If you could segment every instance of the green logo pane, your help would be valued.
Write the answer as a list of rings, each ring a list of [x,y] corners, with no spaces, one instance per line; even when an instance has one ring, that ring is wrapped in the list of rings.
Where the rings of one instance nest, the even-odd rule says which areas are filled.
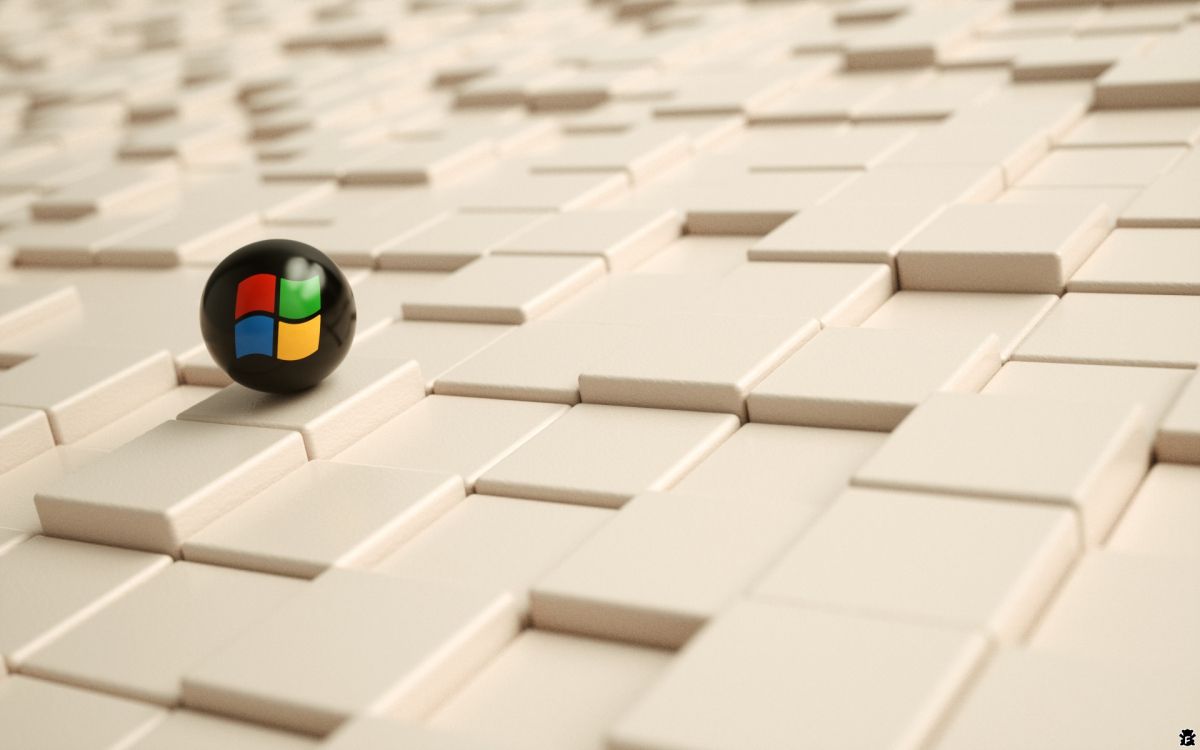
[[[293,319],[300,319],[307,318],[319,311],[321,307],[319,278],[315,276],[301,281],[280,278],[280,286],[279,315],[284,318]]]

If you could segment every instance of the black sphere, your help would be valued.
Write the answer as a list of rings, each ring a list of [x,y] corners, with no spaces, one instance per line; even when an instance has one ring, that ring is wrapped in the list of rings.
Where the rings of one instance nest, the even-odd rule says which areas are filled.
[[[203,291],[200,314],[202,335],[215,362],[235,381],[247,387],[272,393],[290,393],[313,387],[335,370],[351,348],[356,324],[356,308],[350,284],[335,263],[319,250],[300,242],[283,239],[269,239],[247,245],[228,256],[212,271]]]

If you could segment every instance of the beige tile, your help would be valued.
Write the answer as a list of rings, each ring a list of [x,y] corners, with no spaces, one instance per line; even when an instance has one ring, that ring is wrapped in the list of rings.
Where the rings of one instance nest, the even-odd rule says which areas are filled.
[[[820,608],[859,612],[884,618],[938,623],[972,630],[1009,642],[1023,637],[1081,550],[1075,514],[1065,508],[918,493],[851,488],[841,495],[804,536],[782,555],[754,589],[757,595]]]
[[[1193,146],[1200,142],[1200,108],[1194,107],[1155,109],[1109,110],[1094,111],[1085,116],[1059,145],[1059,147],[1100,147],[1165,146]]]
[[[592,362],[633,333],[634,329],[628,326],[586,322],[581,323],[538,320],[516,327],[437,377],[433,390],[440,395],[448,395],[546,402],[572,405],[579,402],[578,375]],[[424,325],[463,325],[459,324],[426,324]]]
[[[77,447],[91,450],[104,451],[114,450],[162,423],[176,417],[180,412],[218,392],[216,388],[188,385],[183,385],[174,388],[146,401],[119,418],[98,429],[75,443]]]
[[[729,436],[737,427],[736,416],[581,403],[482,475],[476,485],[481,493],[618,508],[639,492],[669,489],[682,475]],[[597,453],[596,445],[605,445],[607,450]]]
[[[903,243],[939,213],[940,209],[918,204],[895,203],[870,205],[843,204],[835,202],[815,206],[799,213],[756,242],[750,249],[748,255],[753,261],[800,261],[890,263],[894,268],[896,255]]]
[[[486,166],[492,161],[494,152],[492,143],[488,139],[446,137],[437,139],[407,142],[378,146],[362,157],[351,162],[342,172],[341,181],[348,185],[384,185],[434,183],[442,183]]]
[[[1065,402],[1026,396],[959,394],[935,394],[918,406],[856,474],[852,483],[862,486],[956,494],[1058,504],[1074,508],[1081,515],[1084,540],[1093,546],[1106,536],[1148,467],[1151,440],[1140,407],[1123,404]]]
[[[377,263],[381,269],[453,271],[489,253],[507,239],[544,219],[545,215],[537,213],[503,212],[472,212],[448,214],[432,224],[391,244],[380,252]]]
[[[181,673],[303,590],[306,584],[292,579],[180,561],[165,568],[51,642],[39,648],[22,662],[23,673],[168,707],[179,703]]]
[[[1089,259],[1073,275],[1067,285],[1068,291],[1144,294],[1200,294],[1200,229],[1117,229],[1100,245]]]
[[[372,568],[375,572],[448,585],[479,587],[496,593],[509,592],[524,613],[528,608],[529,592],[535,582],[567,556],[614,515],[614,511],[567,504],[472,494]]]
[[[977,682],[969,689],[961,705],[951,714],[947,726],[932,747],[936,750],[996,750],[1015,747],[1062,746],[1128,747],[1143,744],[1149,736],[1164,736],[1164,744],[1173,745],[1178,741],[1178,731],[1195,723],[1187,716],[1200,697],[1195,684],[1175,672],[1148,670],[1116,664],[1109,659],[1089,660],[1066,658],[1041,650],[1002,649],[992,657]],[[1106,706],[1104,711],[1095,711],[1097,705]]]
[[[687,233],[707,235],[761,235],[770,232],[796,213],[826,200],[852,185],[859,171],[814,170],[790,172],[745,172],[685,181],[670,194],[668,206],[685,211]]]
[[[1194,498],[1200,495],[1200,467],[1160,462],[1152,467],[1108,541],[1107,549],[1115,552],[1180,558],[1195,557],[1198,549],[1189,540],[1199,518],[1200,510]]]
[[[515,171],[491,177],[484,183],[476,187],[463,188],[456,196],[456,204],[465,210],[496,212],[505,211],[538,212],[542,213],[592,208],[628,193],[628,177],[624,174],[592,173],[538,173]]]
[[[741,493],[696,495],[676,491],[669,493],[640,493],[623,506],[613,518],[537,582],[532,593],[532,616],[535,627],[678,649],[704,624],[728,607],[821,512],[820,505],[795,503],[790,499],[750,499]]]
[[[1052,152],[1017,183],[1020,187],[1099,186],[1119,187],[1123,186],[1144,187],[1151,184],[1165,173],[1188,151],[1184,148],[1172,147],[1131,147],[1122,149],[1102,148],[1083,148],[1061,149]]]
[[[603,750],[609,727],[659,675],[671,657],[663,651],[530,630],[517,637],[495,660],[429,717],[429,727],[484,738],[490,743],[533,750],[553,750],[569,747],[584,750]],[[536,722],[525,718],[542,712],[547,705],[554,705],[553,715]]]
[[[174,188],[178,179],[174,169],[159,164],[152,168],[114,164],[100,172],[68,185],[34,201],[30,207],[32,217],[39,220],[61,220],[78,218],[87,214],[108,212],[123,205],[141,200],[153,193],[170,193]]]
[[[820,330],[818,321],[746,315],[711,315],[665,318],[634,330],[627,340],[581,369],[579,386],[582,402],[728,413],[746,418],[746,396],[769,373]]]
[[[1020,395],[1045,398],[1063,402],[1073,401],[1137,406],[1142,410],[1145,426],[1153,435],[1190,378],[1187,371],[1170,368],[1113,366],[1014,361],[1004,365],[981,391],[985,394]]]
[[[1048,206],[1077,205],[1081,204],[1089,208],[1093,208],[1103,205],[1115,214],[1121,212],[1136,199],[1142,188],[1138,187],[1019,187],[1007,189],[995,202],[999,204],[1028,204]]]
[[[1019,345],[1013,355],[1016,360],[1187,368],[1194,368],[1200,361],[1200,338],[1193,335],[1200,320],[1200,296],[1086,293],[1068,293],[1060,301]]]
[[[172,389],[177,382],[173,360],[166,351],[147,349],[112,349],[66,347],[49,349],[30,360],[0,374],[0,401],[8,405],[44,409],[49,419],[57,443],[75,442],[148,400]]]
[[[35,493],[42,488],[51,485],[66,474],[105,454],[74,446],[59,446],[42,452],[0,475],[0,527],[33,533],[42,531],[34,501]]]
[[[751,421],[854,429],[891,430],[933,392],[978,392],[1001,365],[996,336],[950,335],[903,329],[828,328],[786,360],[751,391],[748,402]]]
[[[306,586],[305,590],[237,637],[216,654],[197,663],[184,674],[183,704],[208,711],[305,732],[326,734],[354,714],[395,711],[408,718],[423,714],[439,703],[467,676],[474,673],[517,634],[517,611],[510,596],[486,594],[467,588],[453,588],[355,571],[330,570]],[[330,642],[328,633],[337,632],[341,637]]]
[[[1147,54],[1122,60],[1096,81],[1096,105],[1101,109],[1200,105],[1200,78],[1194,69],[1193,57],[1198,35],[1193,26],[1176,33],[1163,36]]]
[[[565,414],[568,410],[562,405],[496,399],[435,395],[427,397],[338,454],[336,462],[375,465],[460,475],[468,491],[474,487],[481,475]]]
[[[423,292],[415,292],[402,306],[404,318],[411,320],[427,320],[519,324],[538,317],[602,277],[605,272],[604,264],[597,258],[497,256],[482,258],[465,266]]]
[[[682,216],[676,211],[626,210],[622,211],[580,211],[557,214],[535,224],[499,243],[493,250],[498,255],[586,256],[602,258],[610,272],[628,271],[680,236],[682,229]]]
[[[232,384],[179,414],[180,420],[298,431],[302,437],[310,458],[330,458],[423,398],[424,386],[419,366],[411,360],[352,357],[316,387],[298,394],[279,395],[255,391],[239,384]]]
[[[918,748],[985,652],[982,637],[950,629],[900,622],[889,622],[749,600],[731,607],[693,640],[653,686],[614,727],[610,736],[611,749],[703,747],[719,750],[752,747],[808,746],[832,748],[845,743],[847,717],[870,714],[874,741],[896,748]]]
[[[1200,463],[1200,377],[1193,375],[1161,424],[1155,445],[1156,454],[1160,460],[1189,463]]]
[[[1056,303],[1057,298],[1050,294],[1017,294],[915,291],[905,290],[893,295],[874,313],[861,324],[864,328],[897,329],[913,329],[932,333],[981,337],[991,334],[999,338],[1002,359],[1008,359],[1017,345]]]
[[[119,750],[161,721],[166,712],[159,708],[136,702],[23,676],[15,675],[0,681],[0,722],[5,728],[5,738],[28,750]]]
[[[892,270],[884,264],[844,263],[755,262],[743,265],[718,280],[713,288],[714,299],[708,312],[724,315],[745,315],[774,316],[798,321],[808,318],[817,318],[823,326],[842,325],[857,325],[873,313],[891,297],[894,286]]]
[[[530,167],[533,173],[568,174],[614,173],[624,175],[634,185],[646,182],[662,172],[687,160],[690,154],[688,137],[682,133],[642,127],[618,134],[578,135],[563,139],[556,150],[544,156],[536,156],[531,161]]]
[[[1192,659],[1200,648],[1194,635],[1200,624],[1200,603],[1186,596],[1180,599],[1179,593],[1196,589],[1198,574],[1195,566],[1183,565],[1170,557],[1134,555],[1113,551],[1096,551],[1083,558],[1044,615],[1031,640],[1031,646],[1049,652],[1091,660],[1151,668],[1165,674],[1175,673],[1180,661]],[[1170,617],[1159,616],[1166,611],[1172,612]]]
[[[867,170],[877,165],[907,141],[915,132],[866,129],[847,129],[783,128],[752,129],[743,143],[738,145],[735,152],[739,159],[743,159],[751,171],[797,171],[823,169],[838,170]]]
[[[546,320],[557,322],[613,324],[618,323],[634,325],[680,313],[696,314],[713,312],[711,306],[715,287],[721,280],[720,275],[709,273],[682,274],[666,273],[609,275],[547,314]]]
[[[672,241],[634,269],[635,274],[723,274],[733,270],[747,261],[747,252],[758,238],[743,236],[721,236],[685,235]]]
[[[735,114],[760,109],[777,100],[791,88],[794,82],[787,77],[763,71],[726,72],[698,75],[682,81],[670,100],[654,108],[654,114],[659,117],[688,115]]]
[[[846,67],[852,69],[897,68],[932,65],[942,59],[947,53],[967,39],[975,26],[997,15],[994,9],[979,8],[972,6],[926,6],[912,10],[892,23],[884,24],[851,37],[846,47]]]
[[[51,535],[160,552],[176,555],[184,539],[307,460],[298,434],[281,430],[170,420],[53,483],[39,487],[35,501],[42,526]]]
[[[78,292],[73,286],[49,281],[35,281],[23,276],[4,280],[17,283],[0,283],[0,340],[33,326],[60,318],[69,318],[80,313],[81,301]]]
[[[670,491],[719,498],[736,497],[776,504],[782,502],[824,507],[844,488],[855,471],[883,443],[885,436],[879,433],[854,430],[841,430],[751,423],[744,425],[687,473]]]
[[[374,750],[381,747],[397,746],[419,750],[490,750],[486,742],[477,737],[454,734],[426,728],[420,725],[392,720],[384,717],[358,716],[345,722],[320,745],[321,750]]]
[[[168,566],[170,560],[165,556],[38,536],[27,539],[0,556],[0,590],[6,603],[6,616],[0,624],[0,652],[10,666],[18,666],[38,649],[102,609],[123,594]]]
[[[1191,196],[1191,191],[1200,175],[1200,153],[1194,152],[1179,161],[1173,169],[1149,185],[1121,212],[1118,222],[1121,227],[1200,227],[1200,212]]]
[[[40,410],[20,407],[0,406],[0,475],[28,460],[54,448],[54,439],[46,413]]]
[[[1061,40],[1056,40],[1039,48],[1019,53],[1013,62],[1012,73],[1014,81],[1079,80],[1095,79],[1123,58],[1138,56],[1144,52],[1151,40],[1146,36],[1131,34],[1084,36],[1080,34]]]
[[[924,207],[934,208],[953,203],[980,203],[990,201],[1000,194],[1004,187],[1004,175],[999,167],[977,164],[884,164],[859,176],[843,189],[825,201],[839,205],[874,205],[892,203],[918,204]]]
[[[1022,117],[1019,108],[994,103],[996,99],[985,99],[983,103],[963,109],[942,123],[922,130],[883,161],[886,165],[907,166],[943,165],[949,167],[962,167],[973,165],[979,170],[999,167],[1005,184],[1011,184],[1047,154],[1051,145],[1046,125],[1041,120]]]
[[[188,710],[177,710],[172,712],[139,740],[130,746],[130,750],[204,750],[215,747],[236,747],[248,750],[314,750],[319,744],[313,738],[238,721],[227,720]]]
[[[455,366],[514,330],[514,326],[452,322],[398,320],[375,331],[356,344],[356,355],[362,357],[415,361],[419,366],[427,391],[431,391],[436,380]]]
[[[383,557],[454,506],[464,495],[462,481],[458,476],[419,471],[310,461],[197,533],[182,545],[182,554],[187,560],[275,574],[312,578],[331,567],[364,567]]]
[[[951,206],[906,241],[899,250],[897,265],[900,288],[950,291],[1037,292],[1061,293],[1071,276],[1107,236],[1114,222],[1108,208],[1077,205],[981,204]]]

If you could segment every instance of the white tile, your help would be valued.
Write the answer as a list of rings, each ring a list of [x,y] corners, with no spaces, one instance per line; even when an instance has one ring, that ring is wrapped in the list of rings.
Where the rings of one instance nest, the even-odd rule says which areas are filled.
[[[166,712],[159,708],[136,702],[23,676],[15,675],[0,681],[0,725],[4,726],[6,739],[28,750],[120,750],[163,719]]]
[[[866,328],[899,329],[906,328],[940,334],[955,334],[981,336],[992,334],[999,338],[1002,359],[1008,359],[1017,345],[1056,303],[1058,298],[1051,294],[1017,294],[909,291],[895,293],[873,314],[860,325]]]
[[[453,474],[461,477],[468,491],[472,490],[482,474],[566,413],[567,409],[562,405],[484,398],[433,395],[425,398],[336,455],[336,462],[385,466]]]
[[[679,648],[705,623],[729,606],[822,511],[819,505],[797,503],[789,499],[748,498],[741,493],[696,495],[676,491],[669,493],[641,493],[628,502],[604,525],[536,583],[532,596],[532,619],[536,627],[668,648]]]
[[[1049,206],[1030,204],[952,205],[906,241],[899,250],[897,265],[900,288],[949,291],[1036,292],[1061,293],[1071,276],[1107,236],[1114,222],[1108,208],[1065,205]]]
[[[602,277],[605,272],[605,265],[597,258],[496,256],[482,258],[465,266],[423,292],[416,292],[401,305],[404,317],[411,320],[429,320],[519,324],[538,317]]]
[[[950,629],[899,622],[889,622],[749,600],[732,607],[690,642],[657,682],[613,728],[609,747],[619,750],[701,747],[723,750],[752,747],[835,747],[846,744],[847,722],[856,716],[870,715],[872,741],[896,748],[915,748],[921,745],[982,656],[985,646],[981,637]]]
[[[656,273],[609,275],[546,315],[546,319],[556,322],[589,323],[638,325],[647,321],[679,313],[710,313],[714,289],[721,279],[720,275],[709,273],[678,274],[668,273]]]
[[[814,607],[864,613],[888,619],[934,622],[975,631],[1009,642],[1023,637],[1081,550],[1075,514],[1065,508],[918,493],[851,488],[841,495],[802,538],[788,549],[754,588],[757,595]]]
[[[856,469],[884,443],[885,435],[873,432],[759,424],[751,423],[744,425],[687,473],[670,491],[714,497],[739,497],[748,502],[759,500],[774,504],[785,502],[822,508],[845,488]]]
[[[819,331],[818,321],[745,315],[708,315],[665,318],[637,328],[626,341],[597,358],[580,371],[579,386],[582,402],[730,413],[746,418],[746,396],[763,378]]]
[[[1083,538],[1092,545],[1104,538],[1129,499],[1149,464],[1150,440],[1141,408],[1124,404],[1061,402],[1036,397],[968,394],[935,394],[918,406],[856,474],[853,481],[855,485],[1053,503],[1075,508],[1082,518]]]
[[[510,596],[485,594],[468,588],[452,588],[355,571],[331,570],[323,574],[272,614],[250,627],[216,654],[197,663],[184,675],[183,704],[208,711],[305,732],[326,734],[354,714],[396,711],[408,717],[426,713],[467,676],[474,673],[517,633],[517,612]],[[340,637],[330,642],[329,632],[338,632]]]
[[[442,583],[451,586],[475,586],[497,593],[508,592],[523,612],[527,611],[529,592],[535,582],[614,516],[614,511],[568,504],[472,494],[390,555],[370,568],[374,571],[407,579]]]
[[[34,651],[92,615],[169,564],[170,560],[166,556],[38,536],[25,540],[0,556],[0,588],[5,602],[6,616],[0,623],[0,652],[10,666],[17,666]]]
[[[446,137],[438,139],[397,143],[375,147],[366,154],[348,164],[341,175],[341,181],[348,185],[385,185],[427,183],[442,183],[486,166],[493,159],[493,144],[487,139]]]
[[[1173,106],[1200,106],[1200,77],[1195,70],[1193,59],[1198,37],[1194,27],[1189,27],[1177,33],[1165,35],[1145,55],[1123,59],[1096,81],[1096,103],[1099,108],[1131,108]]]
[[[167,553],[177,555],[182,540],[307,460],[299,434],[279,430],[170,420],[108,454],[64,476],[61,480],[39,488],[35,503],[45,532],[58,536]]]
[[[203,750],[214,747],[237,747],[246,750],[315,750],[319,743],[313,738],[238,721],[227,720],[188,710],[175,710],[139,740],[130,746],[128,750]]]
[[[609,728],[658,676],[671,658],[667,652],[531,630],[523,632],[480,673],[445,703],[429,719],[430,728],[485,738],[488,743],[537,750],[556,750],[567,747],[591,750],[603,750]],[[547,705],[554,705],[553,714],[543,714]],[[523,718],[542,714],[537,722]]]
[[[8,405],[45,409],[57,443],[75,442],[148,400],[168,391],[177,384],[173,360],[166,351],[147,349],[112,349],[65,347],[47,350],[30,360],[0,374],[0,401]]]
[[[786,360],[751,391],[748,402],[751,421],[855,429],[891,430],[933,392],[974,392],[982,388],[1001,365],[996,336],[940,334],[904,329],[828,328]]]
[[[896,255],[905,241],[937,215],[940,209],[918,204],[895,203],[870,205],[832,202],[815,206],[799,213],[756,242],[749,250],[749,259],[757,261],[803,261],[889,263],[894,267]]]
[[[995,9],[966,6],[924,6],[913,10],[893,21],[864,31],[851,37],[846,46],[846,67],[852,69],[927,66],[942,60],[945,55],[968,38],[974,27],[998,14]]]
[[[1030,642],[1035,649],[1097,661],[1106,661],[1156,669],[1166,674],[1174,673],[1180,661],[1194,659],[1200,647],[1194,635],[1200,625],[1200,603],[1179,593],[1195,590],[1200,583],[1200,570],[1169,557],[1136,555],[1110,551],[1097,551],[1086,555],[1075,569],[1041,620]],[[1165,611],[1171,611],[1171,617],[1158,616]]]
[[[213,522],[183,544],[182,553],[187,560],[310,579],[331,567],[364,567],[381,558],[453,507],[464,495],[462,480],[457,476],[420,471],[311,461]]]
[[[498,255],[586,256],[602,258],[610,271],[617,272],[631,269],[680,236],[682,229],[682,217],[676,211],[627,210],[623,211],[580,211],[557,214],[535,224],[499,243],[493,250]]]
[[[471,212],[467,213],[452,213],[388,246],[378,256],[378,267],[386,269],[453,271],[489,253],[507,239],[545,218],[544,214],[512,212]]]
[[[492,177],[479,186],[464,188],[456,194],[456,204],[465,210],[494,212],[505,211],[536,212],[543,213],[591,208],[628,193],[628,177],[623,174],[593,173],[536,173],[519,171]]]
[[[678,188],[670,194],[669,206],[685,211],[687,232],[695,234],[766,234],[797,213],[839,194],[853,184],[859,171],[814,170],[791,172],[746,172],[691,180],[671,186]]]
[[[348,359],[332,374],[316,386],[302,393],[282,395],[256,391],[239,384],[232,384],[179,414],[180,420],[298,431],[302,437],[310,458],[330,458],[423,398],[424,386],[419,366],[411,360],[372,358],[357,356]]]
[[[867,170],[878,164],[910,138],[913,134],[886,130],[860,129],[843,130],[828,129],[764,128],[750,131],[746,141],[738,146],[735,152],[739,158],[743,159],[751,171],[791,171],[824,169]]]
[[[1144,425],[1153,435],[1191,376],[1188,371],[1170,368],[1116,366],[1014,361],[1005,364],[981,391],[985,394],[1023,395],[1063,401],[1095,402],[1139,406],[1143,413]]]
[[[1160,460],[1190,463],[1200,463],[1200,376],[1193,374],[1188,385],[1184,389],[1162,423],[1155,445],[1156,454]]]
[[[1195,683],[1176,673],[1116,665],[1108,659],[1090,660],[1067,658],[1042,650],[1003,649],[993,655],[978,681],[969,689],[960,706],[950,716],[946,727],[931,748],[935,750],[1002,750],[1006,748],[1043,746],[1052,747],[1131,747],[1144,743],[1149,735],[1163,736],[1167,746],[1177,743],[1179,731],[1195,723],[1189,716],[1200,697]],[[1100,705],[1106,706],[1104,711],[1094,710]]]
[[[1187,368],[1194,368],[1200,361],[1200,337],[1193,335],[1200,321],[1200,296],[1090,293],[1067,293],[1018,346],[1013,356],[1017,360]]]
[[[46,413],[38,409],[4,406],[0,406],[0,475],[18,465],[53,448],[55,444]]]
[[[1200,229],[1151,229],[1118,229],[1112,232],[1085,263],[1074,273],[1067,285],[1067,290],[1075,292],[1147,293],[1200,295],[1200,234]]]
[[[1196,557],[1199,550],[1190,541],[1192,531],[1200,520],[1200,505],[1193,500],[1200,495],[1200,467],[1160,462],[1151,468],[1108,541],[1107,549],[1117,552],[1145,555],[1158,555],[1177,558]]]
[[[39,648],[22,662],[22,671],[30,675],[170,707],[179,702],[181,674],[195,662],[208,656],[250,625],[277,609],[284,601],[300,593],[306,584],[292,579],[180,561],[160,571],[46,645]]]
[[[481,476],[476,486],[481,493],[611,507],[619,507],[639,492],[669,489],[678,479],[736,429],[738,420],[735,416],[603,405],[579,404]],[[602,452],[596,450],[597,445],[607,446]]]

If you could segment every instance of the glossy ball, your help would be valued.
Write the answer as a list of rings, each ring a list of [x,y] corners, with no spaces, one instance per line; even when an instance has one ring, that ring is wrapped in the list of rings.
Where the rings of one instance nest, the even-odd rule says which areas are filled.
[[[204,288],[200,312],[202,336],[215,362],[236,382],[253,389],[276,393],[290,393],[313,387],[335,370],[351,348],[356,324],[356,308],[350,284],[335,263],[319,250],[303,243],[284,239],[271,239],[248,244],[225,258],[213,271]]]

